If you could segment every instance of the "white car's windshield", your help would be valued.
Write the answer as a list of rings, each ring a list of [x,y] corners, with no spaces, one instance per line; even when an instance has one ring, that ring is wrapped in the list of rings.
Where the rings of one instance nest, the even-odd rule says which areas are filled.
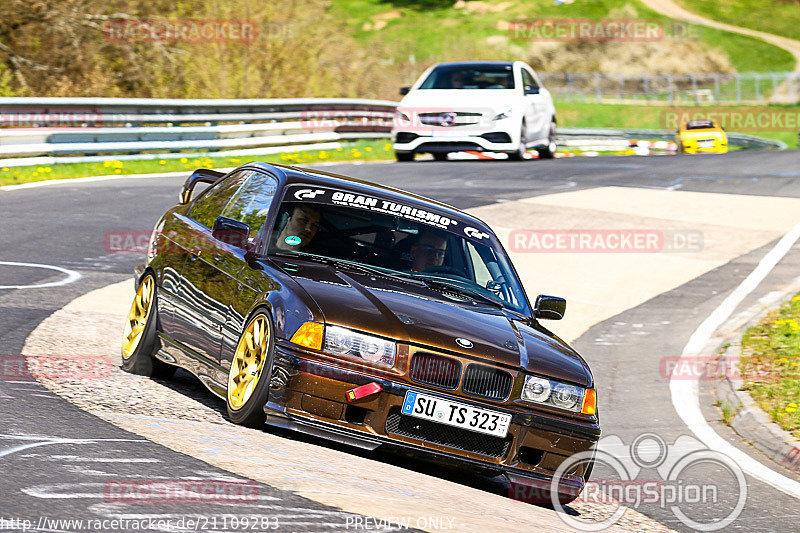
[[[289,254],[306,255],[378,269],[390,274],[414,277],[441,287],[446,284],[467,298],[502,307],[527,315],[529,311],[524,294],[507,258],[493,236],[470,227],[466,228],[463,222],[448,222],[450,230],[411,220],[410,209],[395,213],[379,212],[384,210],[329,204],[320,196],[309,202],[284,201],[273,228],[268,253],[283,255]],[[440,215],[415,208],[415,215],[433,219]],[[389,212],[396,204],[389,202]]]
[[[418,89],[511,89],[515,88],[512,65],[450,65],[434,68]]]

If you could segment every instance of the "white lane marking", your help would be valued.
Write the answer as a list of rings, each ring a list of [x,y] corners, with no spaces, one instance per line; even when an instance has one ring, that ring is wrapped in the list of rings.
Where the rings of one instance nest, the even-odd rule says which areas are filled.
[[[30,496],[42,499],[109,499],[108,482],[79,482],[77,483],[62,483],[37,485],[21,489],[22,492]],[[206,503],[213,504],[217,503],[201,492],[195,491],[187,487],[180,496],[187,499],[198,499],[207,498]],[[257,494],[252,500],[253,502],[276,501],[282,501],[277,497],[261,494]],[[244,504],[248,501],[237,501],[238,506]],[[153,485],[165,482],[159,481],[152,481]],[[126,502],[118,502],[117,505],[124,505]],[[172,480],[165,483],[176,482]],[[208,483],[214,483],[210,479]],[[136,481],[137,484],[143,483]]]
[[[0,450],[0,457],[2,457],[28,449],[41,446],[59,444],[90,444],[102,442],[150,442],[143,439],[73,439],[53,437],[45,437],[22,435],[9,435],[1,434],[0,438],[27,441],[38,441],[27,444],[18,445]]]
[[[89,462],[94,463],[94,462],[117,463],[161,463],[161,459],[151,458],[114,458],[92,457],[83,457],[72,455],[51,455],[48,460],[66,460],[76,462]]]
[[[800,483],[784,476],[762,464],[729,443],[717,434],[704,418],[699,405],[699,384],[697,380],[685,380],[673,375],[679,379],[670,379],[671,398],[674,407],[680,417],[698,439],[711,449],[721,452],[737,462],[746,473],[796,498],[800,498]],[[763,280],[786,254],[800,237],[800,221],[761,259],[757,266],[741,283],[700,325],[691,336],[682,353],[681,358],[691,358],[700,355],[715,331],[729,318],[735,309]]]
[[[49,265],[30,263],[14,262],[0,261],[0,265],[26,267],[48,269],[58,271],[67,275],[67,277],[61,280],[53,282],[29,285],[0,285],[0,289],[21,289],[42,288],[62,286],[76,281],[81,278],[81,274],[75,271],[56,266]]]

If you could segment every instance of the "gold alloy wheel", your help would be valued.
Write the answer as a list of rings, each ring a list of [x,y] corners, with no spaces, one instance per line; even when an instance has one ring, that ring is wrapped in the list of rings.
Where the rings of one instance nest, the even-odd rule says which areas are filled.
[[[266,316],[259,314],[249,323],[237,346],[232,362],[229,376],[227,393],[229,406],[235,410],[239,409],[248,401],[259,381],[268,352],[270,341],[270,323]]]
[[[139,345],[150,315],[152,306],[155,285],[153,277],[148,274],[143,280],[138,289],[130,309],[123,336],[122,354],[123,358],[127,359],[131,357]]]

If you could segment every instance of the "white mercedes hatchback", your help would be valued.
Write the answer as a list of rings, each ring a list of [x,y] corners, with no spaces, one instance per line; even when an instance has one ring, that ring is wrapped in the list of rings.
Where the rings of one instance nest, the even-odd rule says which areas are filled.
[[[401,88],[400,92],[404,97],[398,106],[392,132],[396,158],[400,161],[412,161],[416,153],[431,153],[438,160],[446,160],[451,152],[470,151],[507,153],[511,159],[523,160],[528,149],[535,149],[541,158],[552,158],[556,150],[556,114],[551,95],[542,85],[533,69],[524,62],[481,61],[443,63],[435,65],[426,70],[413,86]]]

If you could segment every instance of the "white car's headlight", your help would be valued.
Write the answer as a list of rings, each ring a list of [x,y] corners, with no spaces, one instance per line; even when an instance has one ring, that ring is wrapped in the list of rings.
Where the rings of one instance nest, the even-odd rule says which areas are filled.
[[[324,336],[323,351],[357,360],[361,360],[373,364],[388,367],[394,366],[396,355],[396,343],[372,336],[363,334],[338,326],[326,326]]]
[[[522,400],[534,403],[545,404],[575,412],[580,412],[583,406],[583,402],[586,391],[584,388],[559,382],[536,376],[526,376],[521,395]]]
[[[410,125],[411,120],[408,114],[399,110],[395,110],[395,126],[401,125],[406,126]]]
[[[495,121],[504,119],[512,117],[513,109],[511,106],[507,106],[498,113],[493,119]]]

